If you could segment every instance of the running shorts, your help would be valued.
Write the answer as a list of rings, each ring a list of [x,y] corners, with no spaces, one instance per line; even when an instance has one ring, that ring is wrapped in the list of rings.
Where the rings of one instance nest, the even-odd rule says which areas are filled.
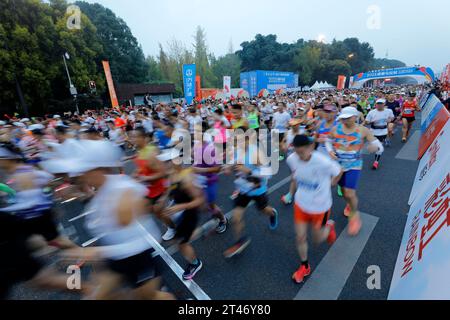
[[[198,221],[198,212],[195,210],[187,210],[189,211],[185,211],[180,219],[177,223],[176,228],[175,238],[179,240],[181,240],[180,244],[184,244],[189,242],[192,235],[196,228]]]
[[[28,219],[23,219],[23,224],[24,232],[30,235],[42,235],[48,242],[56,239],[59,235],[54,218],[52,210],[46,210],[39,216],[34,218]]]
[[[118,260],[108,260],[107,265],[110,270],[116,273],[121,275],[125,280],[130,287],[134,288],[138,288],[143,285],[150,280],[154,279],[158,276],[158,272],[153,257],[152,258],[153,249],[150,249],[143,252],[133,256],[124,259]]]
[[[387,135],[382,135],[384,136],[374,136],[382,143],[384,143],[387,137]]]
[[[312,214],[308,213],[303,210],[296,204],[295,203],[294,210],[294,218],[295,224],[310,224],[312,225],[314,229],[320,229],[324,227],[329,219],[331,214],[331,210],[328,211],[324,213],[318,214]]]
[[[417,119],[414,117],[404,117],[403,115],[402,119],[405,119],[409,122],[407,123],[412,123]]]
[[[218,183],[210,183],[212,184],[208,184],[204,190],[204,191],[207,201],[208,204],[213,204],[216,202],[217,196]]]
[[[43,266],[40,262],[32,256],[32,253],[27,244],[27,239],[32,235],[26,233],[23,227],[23,219],[4,213],[0,215],[0,256],[5,257],[0,264],[0,300],[7,299],[10,290],[15,284],[32,279],[41,269]]]
[[[266,193],[263,194],[258,196],[249,196],[245,194],[239,194],[237,198],[235,200],[235,207],[237,207],[246,208],[252,200],[253,201],[254,201],[257,208],[257,209],[261,211],[268,207],[269,201]]]
[[[360,177],[361,173],[361,170],[349,170],[351,171],[344,172],[338,184],[343,188],[349,189],[356,190]]]

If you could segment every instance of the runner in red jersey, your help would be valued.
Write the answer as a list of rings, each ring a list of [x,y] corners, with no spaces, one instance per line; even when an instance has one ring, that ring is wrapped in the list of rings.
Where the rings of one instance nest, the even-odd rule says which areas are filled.
[[[420,111],[420,109],[416,101],[416,94],[414,93],[410,93],[408,97],[407,101],[404,102],[402,112],[403,130],[402,128],[403,136],[402,141],[404,144],[407,140],[409,136],[412,126],[412,125],[416,119],[415,117],[415,113]]]

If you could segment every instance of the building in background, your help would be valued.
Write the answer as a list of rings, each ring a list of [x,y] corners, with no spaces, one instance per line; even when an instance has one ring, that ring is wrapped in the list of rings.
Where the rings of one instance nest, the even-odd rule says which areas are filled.
[[[257,70],[255,71],[241,73],[240,78],[241,89],[242,88],[249,93],[251,97],[257,96],[261,92],[264,90],[268,90],[272,94],[276,92],[277,90],[282,89],[294,88],[298,87],[299,75],[290,72]]]
[[[130,100],[133,105],[145,105],[145,101],[144,98],[148,93],[153,103],[172,103],[173,99],[173,95],[175,92],[175,85],[170,83],[166,84],[116,84],[117,96],[120,104],[128,104]]]

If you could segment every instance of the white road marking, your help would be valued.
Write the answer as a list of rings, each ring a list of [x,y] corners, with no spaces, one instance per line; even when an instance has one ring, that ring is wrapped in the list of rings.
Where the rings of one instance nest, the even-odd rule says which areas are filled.
[[[93,213],[95,211],[91,210],[86,212],[85,212],[75,217],[70,219],[69,222],[73,222],[82,218],[88,215]]]
[[[363,222],[363,226],[360,233],[357,237],[350,237],[347,232],[348,227],[345,229],[314,271],[311,277],[306,279],[304,285],[293,300],[337,300],[366,245],[379,220],[379,218],[367,214],[361,213],[361,217]],[[365,282],[360,285],[365,286]]]
[[[419,154],[419,142],[421,138],[422,135],[420,130],[416,130],[410,137],[407,143],[404,145],[396,156],[396,159],[412,161],[417,161]]]
[[[145,237],[148,242],[154,248],[156,253],[163,259],[170,268],[182,282],[186,287],[193,295],[197,300],[212,300],[195,281],[191,280],[185,281],[182,277],[184,271],[181,267],[172,257],[160,244],[159,242],[155,240],[145,228],[139,223],[140,228],[142,228],[145,233]]]
[[[100,236],[96,237],[93,238],[87,241],[82,244],[82,247],[86,247],[96,242],[105,236],[107,234],[101,234]]]
[[[78,197],[75,197],[71,198],[60,203],[61,205],[64,204],[71,202],[78,199]]]

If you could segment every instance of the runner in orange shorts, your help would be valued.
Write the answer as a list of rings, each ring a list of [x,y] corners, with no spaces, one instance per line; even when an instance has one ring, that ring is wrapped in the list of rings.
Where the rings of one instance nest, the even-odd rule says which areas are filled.
[[[306,135],[299,135],[294,138],[293,144],[296,151],[288,158],[287,162],[292,172],[292,180],[296,187],[294,216],[297,239],[297,247],[301,260],[301,264],[298,270],[293,274],[292,279],[297,283],[302,283],[305,277],[311,275],[311,267],[308,261],[308,245],[307,238],[309,225],[312,227],[313,239],[314,243],[319,244],[325,241],[332,245],[336,240],[335,222],[329,219],[333,201],[331,189],[332,185],[336,185],[342,174],[342,169],[339,164],[328,157],[314,150],[314,140]]]

